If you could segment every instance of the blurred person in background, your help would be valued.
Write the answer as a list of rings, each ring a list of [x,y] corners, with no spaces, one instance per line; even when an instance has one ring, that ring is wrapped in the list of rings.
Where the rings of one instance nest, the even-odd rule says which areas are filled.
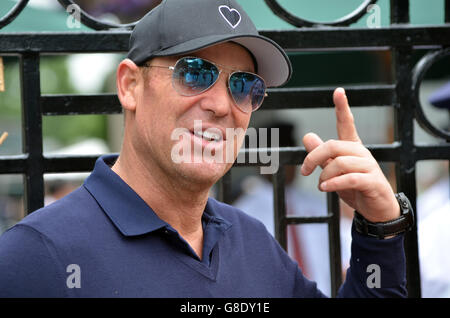
[[[438,180],[417,197],[418,231],[419,254],[420,266],[422,296],[428,298],[450,298],[450,276],[448,272],[450,268],[450,253],[446,252],[450,243],[450,189],[449,166],[449,160],[439,163],[437,175],[441,176]],[[450,82],[434,92],[429,99],[430,104],[441,110],[444,116],[448,116],[449,124],[442,129],[450,132]]]
[[[79,5],[84,11],[93,16],[102,19],[110,20],[114,19],[118,23],[130,23],[139,20],[142,16],[142,12],[148,12],[156,6],[161,3],[161,0],[94,0],[96,1],[88,0],[78,0],[74,2]]]

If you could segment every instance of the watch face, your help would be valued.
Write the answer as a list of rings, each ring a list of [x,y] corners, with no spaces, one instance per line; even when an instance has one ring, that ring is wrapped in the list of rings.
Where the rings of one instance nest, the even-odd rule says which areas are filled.
[[[412,227],[414,223],[414,213],[410,202],[406,195],[403,193],[402,193],[395,194],[401,208],[402,215],[406,215],[405,222],[405,229],[410,230]]]
[[[404,208],[408,208],[409,206],[407,202],[403,201],[402,200],[402,205]]]

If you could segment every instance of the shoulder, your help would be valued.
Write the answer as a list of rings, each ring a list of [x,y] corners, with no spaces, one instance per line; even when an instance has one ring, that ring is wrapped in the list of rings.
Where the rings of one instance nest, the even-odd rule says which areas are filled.
[[[79,242],[84,241],[86,234],[93,231],[92,227],[102,223],[106,217],[94,199],[85,188],[82,186],[63,198],[49,205],[35,211],[25,217],[19,222],[4,233],[0,238],[0,250],[4,249],[7,240],[11,246],[22,247],[29,244],[30,248],[41,249],[43,255],[52,251],[57,251],[60,258],[62,252],[78,245]]]
[[[88,222],[89,215],[95,215],[94,210],[99,208],[95,201],[86,190],[83,186],[82,186],[61,199],[56,201],[49,205],[35,211],[25,217],[0,236],[0,250],[4,245],[6,240],[17,242],[17,245],[30,244],[30,245],[42,243],[47,247],[54,245],[55,242],[63,242],[71,239],[80,229],[83,224]]]
[[[64,281],[64,269],[61,265],[49,240],[43,235],[31,227],[24,225],[16,225],[4,233],[0,238],[0,297],[58,297],[67,296],[66,292],[58,282]]]
[[[93,210],[98,210],[99,208],[94,199],[85,188],[81,186],[73,192],[49,205],[35,211],[28,215],[15,225],[18,226],[26,226],[35,230],[45,235],[50,236],[59,233],[66,235],[68,230],[75,227],[85,218],[89,216]]]
[[[86,231],[92,231],[89,224],[94,224],[97,218],[101,217],[102,213],[98,213],[99,208],[96,202],[84,187],[80,187],[65,197],[47,206],[35,211],[23,219],[0,236],[0,286],[6,286],[5,290],[0,287],[0,297],[57,297],[66,296],[68,292],[64,287],[66,271],[66,264],[69,259],[68,255],[72,255],[84,245],[79,244],[86,235]]]
[[[54,246],[54,241],[46,235],[41,232],[27,222],[20,222],[7,230],[0,238],[0,287],[0,297],[57,297],[66,296],[66,291],[62,289],[58,282],[64,281],[64,269],[57,251]]]

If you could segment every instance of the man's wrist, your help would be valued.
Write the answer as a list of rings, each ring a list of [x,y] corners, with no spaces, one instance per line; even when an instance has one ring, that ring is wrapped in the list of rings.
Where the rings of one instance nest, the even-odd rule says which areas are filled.
[[[371,222],[364,218],[359,212],[355,210],[355,215],[353,221],[354,222],[356,231],[364,235],[378,238],[379,239],[386,239],[391,238],[399,234],[411,229],[414,223],[414,218],[412,206],[407,198],[403,193],[395,194],[398,203],[399,217],[385,222]]]

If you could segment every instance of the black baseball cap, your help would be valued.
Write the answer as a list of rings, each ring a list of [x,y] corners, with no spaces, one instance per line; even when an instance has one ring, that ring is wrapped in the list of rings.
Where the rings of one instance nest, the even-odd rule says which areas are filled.
[[[257,65],[257,72],[265,81],[268,87],[280,86],[284,84],[290,79],[292,72],[292,67],[287,55],[279,45],[270,39],[259,34],[255,26],[241,6],[234,0],[165,0],[145,15],[136,25],[131,35],[129,50],[127,57],[139,66],[146,61],[154,57],[172,56],[186,54],[220,43],[230,41],[237,43],[244,47],[252,54]]]

